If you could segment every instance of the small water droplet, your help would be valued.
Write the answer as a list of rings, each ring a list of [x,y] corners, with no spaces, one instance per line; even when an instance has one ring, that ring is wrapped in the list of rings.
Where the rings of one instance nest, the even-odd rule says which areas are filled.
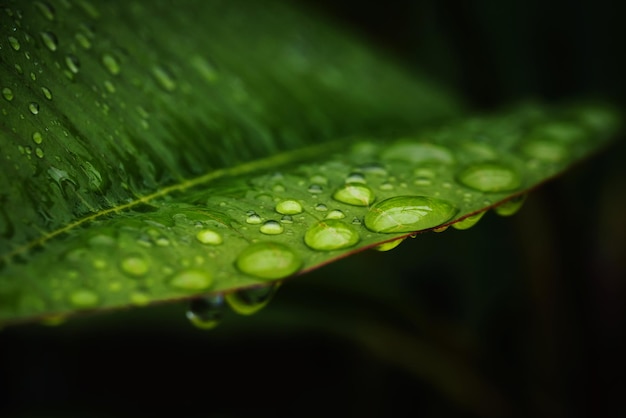
[[[509,191],[517,189],[521,186],[521,179],[519,175],[514,169],[500,163],[494,162],[484,162],[471,165],[460,172],[457,178],[460,183],[473,189],[484,192],[494,192]]]
[[[451,219],[458,211],[451,203],[439,199],[422,196],[396,196],[379,202],[370,208],[365,217],[365,226],[370,230],[374,232],[385,233],[412,232],[435,227]]]
[[[159,86],[168,92],[173,92],[176,88],[176,82],[168,72],[163,68],[159,66],[152,67],[152,73]]]
[[[270,284],[239,290],[235,292],[227,294],[225,297],[232,310],[241,315],[250,315],[257,312],[268,304],[273,297],[280,285],[277,281]]]
[[[341,219],[345,218],[345,214],[340,210],[336,209],[331,211],[326,215],[325,219]]]
[[[319,175],[313,175],[309,180],[312,184],[325,185],[329,184],[328,183],[328,179],[325,176],[321,175],[317,174]]]
[[[501,216],[509,216],[513,215],[519,211],[526,199],[527,195],[525,194],[523,195],[517,196],[495,207],[494,210],[495,213]]]
[[[285,185],[279,184],[275,184],[272,188],[273,192],[281,193],[285,191],[286,190],[284,186]]]
[[[327,211],[328,209],[326,205],[322,203],[320,203],[316,205],[315,208],[316,211],[321,211],[319,212]]]
[[[464,230],[468,229],[472,227],[483,217],[486,212],[487,211],[483,211],[469,216],[462,220],[451,225],[456,229],[459,230]]]
[[[290,248],[283,244],[272,242],[259,242],[250,245],[243,250],[236,259],[236,267],[243,273],[263,279],[280,279],[291,275],[299,270],[302,264],[300,257]]]
[[[43,142],[43,138],[41,133],[39,132],[34,132],[32,136],[32,138],[36,145],[37,144],[41,144]]]
[[[368,187],[362,184],[346,184],[335,191],[332,197],[336,200],[343,203],[355,206],[369,206],[374,200],[374,192]]]
[[[47,100],[52,100],[53,97],[51,92],[48,88],[44,87],[41,88],[41,89],[44,96]]]
[[[359,166],[360,170],[369,174],[371,174],[379,176],[385,176],[388,174],[386,168],[382,165],[380,163],[374,162],[369,162],[371,163],[366,163]]]
[[[91,42],[88,37],[84,34],[79,32],[80,33],[76,33],[75,38],[81,46],[85,49],[90,49],[92,45],[91,46]]]
[[[323,192],[323,189],[321,185],[317,184],[311,184],[307,189],[309,193],[314,194],[319,194]]]
[[[320,221],[314,224],[306,231],[304,239],[305,244],[314,250],[323,251],[329,251],[352,247],[360,241],[360,237],[356,229],[350,225],[338,220],[330,219],[328,220]]]
[[[281,221],[282,223],[289,224],[293,223],[293,217],[290,215],[285,215],[281,217]]]
[[[384,182],[379,186],[380,190],[389,191],[394,189],[394,185],[392,183],[388,182]]]
[[[16,51],[19,51],[20,49],[20,44],[18,39],[12,36],[9,36],[8,38],[10,46]]]
[[[14,67],[16,71],[19,75],[22,75],[23,73],[23,69],[20,64],[15,64]]]
[[[224,309],[224,299],[223,295],[219,294],[193,299],[190,301],[186,316],[191,323],[196,327],[200,329],[209,330],[215,328],[219,323],[222,317]]]
[[[193,269],[187,269],[179,272],[174,275],[169,282],[170,286],[180,290],[192,292],[208,289],[213,283],[213,276],[207,270]]]
[[[124,258],[120,263],[120,267],[124,273],[134,277],[141,277],[147,274],[149,270],[149,265],[147,261],[140,255],[131,255]]]
[[[259,229],[261,233],[268,235],[276,235],[280,234],[284,231],[284,227],[278,222],[274,220],[267,220],[267,221],[263,223]]]
[[[35,155],[39,158],[43,158],[45,156],[44,152],[40,147],[36,147],[35,151]]]
[[[405,161],[413,164],[417,163],[432,162],[447,164],[452,164],[455,160],[453,154],[445,147],[429,143],[399,142],[386,149],[382,154],[382,158],[389,160]]]
[[[14,97],[13,91],[9,88],[6,87],[2,89],[2,94],[5,100],[10,101],[12,101]]]
[[[99,296],[94,292],[90,290],[84,289],[80,289],[72,292],[69,297],[69,300],[71,304],[80,309],[86,308],[90,308],[94,307],[98,305],[100,300]]]
[[[222,244],[223,240],[222,236],[217,232],[213,230],[209,229],[203,229],[196,234],[196,239],[203,244],[218,245]]]
[[[115,75],[119,74],[121,70],[120,64],[119,63],[115,57],[107,53],[105,53],[102,57],[102,63],[106,69],[107,69],[110,74]]]
[[[345,181],[345,183],[358,183],[365,184],[366,182],[365,176],[361,173],[357,172],[351,172],[347,177]]]
[[[42,15],[42,16],[51,21],[53,21],[55,17],[55,10],[52,5],[46,2],[42,1],[36,1],[35,4],[36,7]]]
[[[34,115],[36,115],[38,114],[40,109],[39,104],[35,102],[31,102],[28,107],[30,112]]]
[[[404,237],[398,239],[386,242],[373,247],[374,250],[381,251],[381,252],[388,251],[395,248],[403,242],[405,238]]]
[[[146,306],[150,303],[150,299],[149,295],[143,292],[132,292],[130,296],[130,300],[133,305],[138,306]]]
[[[260,216],[255,212],[253,211],[249,211],[246,218],[246,223],[255,225],[260,224],[261,224],[262,220]]]
[[[77,57],[71,54],[68,54],[65,58],[65,62],[67,67],[72,73],[77,74],[79,70],[80,66],[80,63]]]
[[[298,201],[289,199],[290,200],[284,200],[278,203],[275,208],[276,212],[285,215],[293,215],[302,213],[303,211],[302,205]]]
[[[361,220],[357,217],[354,217],[351,223],[354,225],[360,225],[362,224]]]
[[[58,47],[58,40],[55,34],[51,32],[41,32],[40,35],[43,42],[46,47],[51,51],[56,51]]]
[[[558,162],[567,158],[569,154],[568,148],[565,144],[550,140],[536,138],[528,141],[522,144],[522,151],[528,156],[542,161],[551,162]]]

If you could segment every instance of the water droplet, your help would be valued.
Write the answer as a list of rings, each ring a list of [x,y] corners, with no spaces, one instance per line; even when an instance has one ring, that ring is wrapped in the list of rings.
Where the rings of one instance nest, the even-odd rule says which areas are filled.
[[[213,283],[213,276],[208,271],[197,269],[186,269],[175,274],[172,278],[169,283],[171,286],[180,290],[193,292],[208,289]]]
[[[356,229],[350,225],[338,220],[330,219],[328,220],[320,221],[314,224],[306,231],[304,239],[306,245],[315,250],[324,251],[329,251],[352,247],[359,242],[360,237]]]
[[[35,155],[39,158],[43,158],[45,154],[44,155],[44,151],[39,147],[36,147],[35,151]]]
[[[276,235],[280,234],[284,231],[284,227],[278,222],[274,220],[269,220],[265,222],[264,222],[259,229],[261,233],[263,233],[267,235]]]
[[[5,100],[10,101],[12,101],[14,97],[13,91],[9,88],[6,87],[2,89],[2,94]]]
[[[15,64],[14,67],[16,71],[19,75],[22,75],[23,73],[23,69],[20,64]]]
[[[389,191],[394,189],[394,185],[392,183],[388,182],[384,182],[379,186],[380,190]]]
[[[433,232],[439,233],[443,232],[447,230],[449,226],[447,225],[445,226],[440,227],[436,228],[433,228]]]
[[[322,203],[320,203],[316,205],[315,208],[316,211],[321,211],[319,212],[327,211],[328,209],[326,205]]]
[[[280,279],[291,275],[299,270],[302,264],[300,257],[291,249],[283,244],[272,242],[259,242],[250,245],[240,253],[236,260],[236,267],[244,273],[263,279]]]
[[[541,139],[534,139],[524,143],[522,146],[522,151],[528,156],[542,161],[553,162],[557,162],[566,159],[569,153],[567,146],[561,143],[549,140]]]
[[[222,244],[223,240],[222,236],[217,232],[213,230],[209,229],[203,229],[196,234],[196,239],[203,244],[218,245]]]
[[[42,87],[41,89],[44,96],[47,100],[52,100],[52,95],[51,91],[47,88],[46,87]]]
[[[298,201],[294,200],[283,200],[276,205],[275,210],[279,213],[285,215],[293,215],[302,213],[303,211],[302,205]]]
[[[19,51],[20,49],[20,44],[18,39],[12,36],[9,36],[8,38],[10,46],[16,51]]]
[[[140,306],[145,306],[149,304],[150,302],[150,296],[143,292],[132,292],[130,296],[130,300],[133,305]]]
[[[332,197],[336,200],[343,203],[355,206],[369,206],[374,200],[374,192],[368,187],[362,184],[346,184],[335,191]]]
[[[413,164],[417,163],[434,162],[446,164],[450,164],[454,163],[454,155],[446,148],[438,145],[427,143],[399,142],[386,149],[382,154],[382,158],[390,160],[396,160],[408,162]]]
[[[46,2],[42,1],[37,1],[36,0],[35,5],[41,14],[47,19],[51,21],[54,20],[55,14],[55,10],[52,5]]]
[[[77,74],[79,70],[80,66],[80,63],[77,57],[71,54],[68,54],[65,59],[65,63],[68,68],[72,73]]]
[[[345,218],[345,214],[340,210],[336,209],[331,211],[326,215],[325,219],[341,219]]]
[[[360,225],[362,224],[361,220],[357,217],[354,217],[351,223],[354,225]]]
[[[468,229],[472,227],[483,217],[486,212],[487,211],[483,211],[469,216],[462,220],[451,225],[456,229],[459,230],[464,230]]]
[[[286,224],[290,224],[293,223],[293,219],[291,215],[285,215],[281,217],[281,222]]]
[[[55,34],[51,32],[41,32],[41,34],[40,35],[45,46],[51,51],[56,51],[58,47],[58,40]]]
[[[43,138],[40,132],[34,132],[32,136],[32,138],[35,143],[36,144],[40,145],[43,141]]]
[[[386,168],[382,165],[376,162],[369,162],[371,163],[366,163],[359,166],[359,169],[367,173],[379,176],[385,176],[388,174]]]
[[[312,184],[323,185],[327,185],[328,183],[328,179],[324,176],[318,174],[311,177],[309,180]]]
[[[173,92],[176,88],[176,83],[170,74],[163,68],[159,66],[152,67],[152,73],[159,86],[168,92]]]
[[[102,62],[104,66],[109,72],[110,74],[115,75],[119,74],[121,70],[119,63],[115,57],[107,53],[102,56]]]
[[[486,192],[494,192],[509,191],[517,189],[521,186],[521,179],[518,173],[513,169],[500,163],[494,162],[484,162],[469,166],[458,174],[458,180],[461,184],[479,191]]]
[[[264,286],[259,286],[251,288],[243,289],[230,293],[225,296],[226,300],[234,312],[243,315],[250,315],[257,312],[268,304],[276,292],[280,285],[278,281]]]
[[[501,216],[510,216],[518,212],[522,206],[526,199],[527,195],[525,194],[523,195],[517,196],[497,206],[493,209],[495,213]]]
[[[120,263],[120,267],[122,271],[131,276],[136,277],[141,277],[147,274],[149,270],[149,265],[147,261],[140,255],[131,255],[124,258]]]
[[[285,191],[286,190],[284,186],[285,185],[279,184],[275,184],[272,188],[273,192],[281,193]]]
[[[311,184],[307,189],[309,193],[314,194],[319,194],[323,192],[323,189],[321,185],[317,184]]]
[[[219,323],[222,317],[224,308],[224,299],[223,295],[212,295],[206,297],[191,299],[186,315],[190,322],[197,328],[207,330],[215,328]]]
[[[374,232],[385,233],[412,232],[435,227],[451,219],[458,211],[451,203],[439,199],[422,196],[396,196],[379,202],[370,208],[365,217],[365,226],[370,230]]]
[[[367,182],[366,181],[365,176],[361,173],[355,172],[351,172],[347,177],[345,181],[345,183],[359,183],[363,184]]]
[[[78,308],[91,308],[97,306],[99,303],[100,298],[96,293],[90,290],[84,289],[76,290],[71,293],[69,297],[69,300],[71,304]]]
[[[246,222],[246,223],[255,225],[260,224],[261,224],[262,220],[260,216],[255,212],[253,211],[249,211],[247,215]]]
[[[386,242],[373,247],[374,250],[381,251],[381,252],[388,251],[395,248],[403,242],[405,238],[404,237],[398,239]]]
[[[28,107],[30,112],[34,115],[36,115],[38,114],[40,109],[39,104],[35,102],[31,102]]]
[[[81,46],[85,49],[90,49],[92,45],[91,46],[91,42],[85,34],[78,32],[80,33],[76,33],[75,38]]]

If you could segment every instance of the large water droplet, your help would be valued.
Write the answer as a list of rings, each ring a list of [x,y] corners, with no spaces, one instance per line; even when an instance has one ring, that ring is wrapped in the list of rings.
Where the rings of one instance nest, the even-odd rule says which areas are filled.
[[[517,189],[521,186],[521,178],[517,171],[510,167],[496,162],[484,162],[469,166],[459,173],[458,177],[458,181],[462,184],[473,189],[484,192],[496,192],[509,191]]]
[[[203,229],[196,234],[196,239],[200,242],[204,244],[217,245],[222,244],[223,240],[221,235],[217,232],[210,229]]]
[[[390,160],[396,160],[408,162],[413,164],[417,163],[434,162],[449,164],[454,163],[454,155],[446,148],[438,145],[426,143],[403,142],[399,142],[386,149],[382,154],[382,158]]]
[[[279,213],[285,215],[293,215],[302,213],[303,211],[302,205],[298,201],[289,199],[291,200],[284,200],[280,202],[276,205],[275,210]]]
[[[96,293],[90,290],[84,289],[80,289],[72,292],[69,297],[69,300],[71,304],[80,309],[87,308],[91,308],[97,306],[99,303],[100,298]]]
[[[124,258],[120,263],[120,268],[127,274],[134,277],[141,277],[145,275],[149,270],[149,265],[147,261],[140,255],[131,255]]]
[[[352,247],[358,243],[360,239],[359,233],[354,227],[339,220],[331,219],[317,222],[306,231],[304,239],[306,245],[313,249],[321,251],[329,251]]]
[[[242,315],[250,315],[255,313],[267,305],[274,295],[280,284],[275,282],[264,286],[259,286],[251,288],[243,289],[230,293],[225,296],[226,300],[234,311]]]
[[[483,211],[469,216],[462,220],[451,225],[456,229],[459,230],[464,230],[468,229],[472,227],[483,217],[486,212],[487,211]]]
[[[386,233],[412,232],[435,227],[449,220],[457,213],[458,209],[450,203],[444,200],[422,196],[396,196],[379,202],[370,208],[365,217],[365,226],[373,232]]]
[[[335,191],[332,197],[336,200],[343,203],[356,206],[368,206],[375,200],[374,192],[368,187],[362,184],[346,184]]]
[[[259,242],[250,245],[240,253],[235,262],[237,268],[244,273],[263,279],[278,279],[286,277],[298,271],[302,264],[300,257],[290,248],[283,244],[272,242]]]
[[[189,321],[197,328],[207,330],[215,328],[219,323],[222,317],[224,308],[224,297],[221,295],[213,295],[191,300],[186,315]]]
[[[527,195],[525,194],[523,195],[517,196],[497,206],[493,209],[495,213],[501,216],[509,216],[513,215],[519,211],[526,199]]]
[[[213,283],[213,276],[208,271],[197,269],[188,269],[181,271],[174,275],[169,282],[171,286],[177,289],[192,292],[208,289]]]
[[[274,220],[269,220],[265,222],[264,222],[259,229],[261,233],[268,235],[276,235],[280,234],[284,231],[284,227],[278,222]]]

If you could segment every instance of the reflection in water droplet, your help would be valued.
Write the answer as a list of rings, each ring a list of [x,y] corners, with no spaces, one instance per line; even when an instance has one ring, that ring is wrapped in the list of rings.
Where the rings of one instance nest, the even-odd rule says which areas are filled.
[[[80,290],[76,290],[71,293],[69,297],[69,300],[71,304],[80,309],[85,308],[91,308],[97,306],[99,303],[100,298],[95,292],[85,289]]]
[[[276,205],[275,210],[279,213],[285,215],[293,215],[302,213],[303,211],[302,205],[298,201],[289,199],[291,200],[284,200],[280,202]]]
[[[39,104],[35,102],[31,102],[28,107],[30,112],[34,115],[37,115],[39,112],[39,108],[40,110]]]
[[[451,219],[458,211],[452,204],[444,200],[422,196],[397,196],[379,202],[370,208],[365,217],[365,225],[370,231],[383,233],[412,232],[435,227]]]
[[[299,270],[302,264],[300,257],[290,248],[283,244],[272,242],[259,242],[250,245],[240,253],[236,260],[236,267],[244,273],[263,279],[280,279],[291,275]]]
[[[140,255],[132,255],[124,258],[120,263],[120,267],[122,271],[131,276],[136,277],[141,277],[145,275],[149,270],[149,265],[147,261]]]
[[[51,51],[56,51],[58,47],[58,41],[56,35],[55,35],[51,32],[42,32],[40,35],[45,46]]]
[[[495,213],[501,216],[510,216],[518,212],[522,206],[526,199],[527,195],[525,194],[523,195],[517,196],[497,206],[493,209]]]
[[[16,51],[19,51],[20,49],[20,44],[18,39],[12,36],[9,36],[8,38],[10,46]]]
[[[388,251],[395,248],[403,242],[405,238],[400,238],[398,239],[386,242],[372,248],[375,250],[383,252],[384,251]]]
[[[259,286],[251,288],[243,289],[230,293],[225,296],[226,300],[232,309],[237,313],[243,315],[250,315],[257,312],[268,304],[273,297],[280,285],[277,281],[264,286]]]
[[[13,91],[9,88],[6,87],[2,89],[2,94],[5,100],[10,101],[12,101],[14,97]]]
[[[222,317],[224,309],[224,296],[220,294],[218,295],[212,295],[200,298],[191,299],[186,315],[189,321],[197,328],[207,330],[215,328],[219,323]]]
[[[374,200],[374,192],[368,187],[362,184],[347,184],[334,191],[336,192],[331,196],[336,200],[343,203],[355,206],[369,206]]]
[[[472,215],[460,221],[453,224],[452,225],[455,229],[460,230],[465,230],[470,228],[473,226],[485,215],[486,211],[484,211]]]
[[[280,234],[284,231],[284,227],[278,222],[274,220],[269,220],[265,222],[264,222],[259,229],[260,231],[261,232],[267,235],[276,235]]]
[[[306,231],[304,239],[306,245],[315,250],[322,251],[329,251],[352,247],[358,243],[360,239],[358,232],[354,227],[339,220],[330,219],[328,220],[320,221],[314,224]]]
[[[340,210],[336,209],[331,211],[326,215],[325,219],[341,219],[345,218],[345,214]]]
[[[207,270],[193,269],[186,269],[175,274],[169,282],[170,286],[180,290],[193,292],[196,291],[208,289],[213,283],[213,276]]]
[[[196,239],[200,242],[204,244],[217,245],[222,244],[223,240],[222,236],[217,232],[210,229],[203,229],[196,234]]]
[[[382,154],[382,158],[390,160],[397,160],[412,163],[437,162],[439,163],[450,164],[454,163],[454,156],[447,148],[438,145],[426,143],[401,142],[393,145],[385,150]]]
[[[460,172],[457,178],[460,183],[466,186],[482,192],[494,192],[509,191],[517,189],[521,186],[521,179],[518,173],[511,167],[495,162],[485,162],[472,165]]]

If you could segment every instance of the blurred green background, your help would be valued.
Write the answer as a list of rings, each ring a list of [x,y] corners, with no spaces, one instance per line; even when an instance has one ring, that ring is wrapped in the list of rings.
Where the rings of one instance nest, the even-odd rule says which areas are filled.
[[[0,417],[112,417],[161,415],[170,407],[181,417],[322,416],[418,416],[422,417],[537,416],[626,416],[624,372],[626,249],[626,191],[625,145],[622,134],[609,149],[532,193],[519,213],[508,219],[489,213],[471,230],[419,235],[387,253],[365,252],[285,283],[267,308],[250,318],[227,313],[218,329],[198,331],[185,320],[185,305],[173,304],[75,319],[57,328],[34,325],[10,327],[0,332]],[[475,111],[495,110],[514,101],[533,99],[556,102],[588,97],[606,99],[623,108],[626,102],[623,9],[609,1],[489,1],[461,2],[426,0],[374,4],[312,0],[296,2],[357,34],[408,67],[419,69],[459,93]]]

